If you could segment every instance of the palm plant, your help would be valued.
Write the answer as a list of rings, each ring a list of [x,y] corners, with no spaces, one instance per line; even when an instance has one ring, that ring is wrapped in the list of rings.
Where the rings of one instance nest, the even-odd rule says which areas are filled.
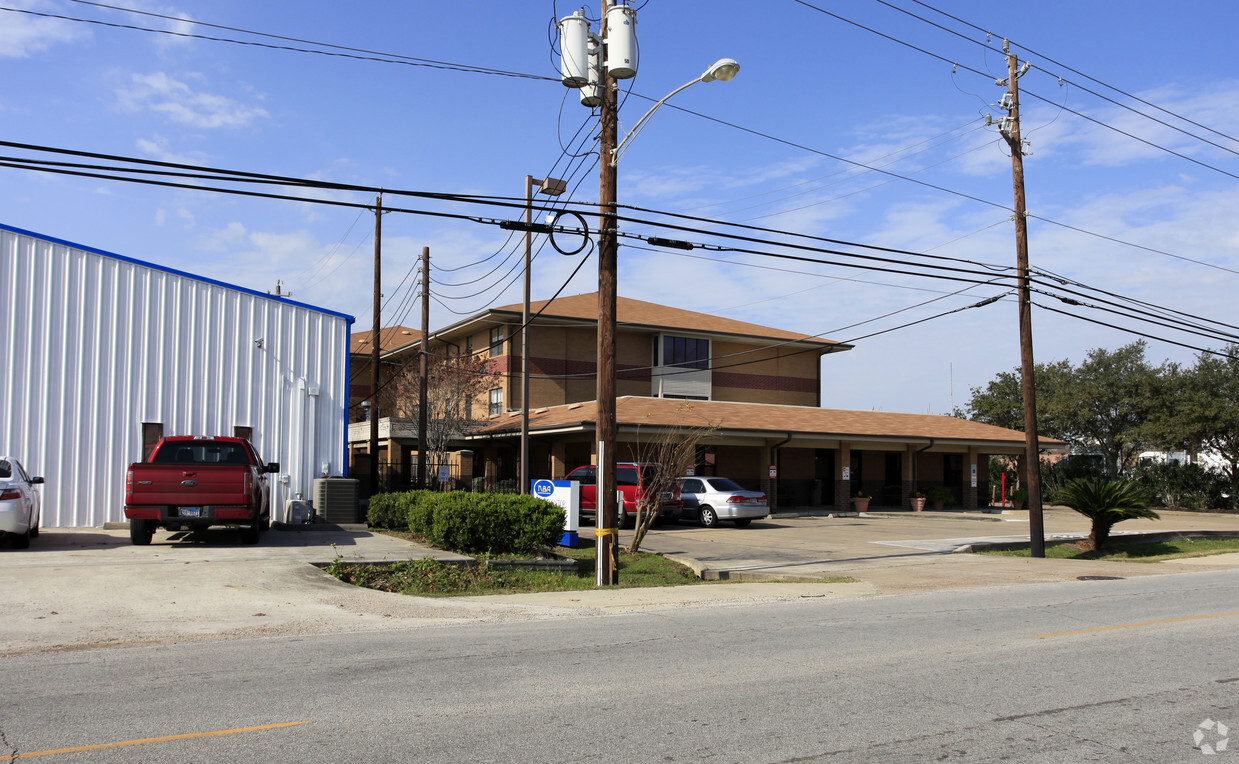
[[[1132,482],[1099,478],[1077,478],[1066,483],[1058,493],[1057,502],[1069,507],[1090,519],[1092,523],[1090,534],[1085,544],[1090,551],[1101,552],[1107,544],[1112,527],[1122,521],[1139,518],[1159,519],[1159,514],[1145,507],[1139,488]]]

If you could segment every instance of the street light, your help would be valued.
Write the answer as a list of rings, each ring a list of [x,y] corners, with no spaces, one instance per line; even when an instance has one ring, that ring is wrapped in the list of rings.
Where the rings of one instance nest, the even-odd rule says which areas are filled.
[[[525,181],[525,197],[526,203],[525,222],[526,226],[524,242],[524,284],[521,339],[522,362],[521,393],[522,410],[520,444],[520,494],[528,494],[530,482],[528,448],[529,450],[529,367],[530,349],[529,334],[531,286],[532,234],[532,207],[535,179],[526,174]],[[566,190],[566,181],[554,178],[545,178],[537,181],[539,193],[551,196],[558,196]]]
[[[739,71],[739,65],[733,59],[721,59],[700,76],[673,91],[657,102],[622,140],[616,143],[618,112],[616,93],[610,74],[603,71],[603,95],[601,111],[600,154],[611,159],[600,163],[600,230],[599,237],[597,398],[596,433],[598,440],[596,522],[602,524],[596,530],[596,584],[615,585],[618,562],[616,471],[617,452],[616,391],[617,258],[618,238],[616,214],[617,168],[619,152],[660,106],[677,93],[698,82],[729,81]]]
[[[613,167],[617,165],[619,159],[628,143],[632,140],[656,111],[672,97],[696,83],[717,81],[726,82],[734,78],[741,66],[732,58],[723,58],[711,65],[703,74],[679,87],[655,103],[638,121],[629,132],[612,151],[611,163]]]

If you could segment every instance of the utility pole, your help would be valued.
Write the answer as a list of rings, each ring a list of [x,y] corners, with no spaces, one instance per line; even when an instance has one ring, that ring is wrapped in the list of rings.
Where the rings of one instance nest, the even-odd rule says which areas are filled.
[[[382,197],[380,193],[376,198],[375,215],[375,232],[373,278],[373,330],[371,340],[371,386],[369,444],[370,465],[369,478],[371,496],[378,494],[379,478],[378,446],[379,416],[377,395],[380,387],[380,381],[381,295],[381,239]]]
[[[427,466],[426,461],[428,453],[427,445],[428,427],[429,348],[429,255],[430,251],[428,246],[422,249],[421,278],[421,345],[419,373],[418,438],[418,461],[417,484],[419,489],[425,489],[427,485]]]
[[[519,493],[523,495],[529,494],[530,486],[529,459],[529,410],[530,319],[532,243],[532,219],[533,177],[527,174],[525,178],[525,206],[524,264],[521,343],[522,370],[521,375],[521,415]]]
[[[600,190],[596,394],[597,471],[596,516],[596,584],[602,586],[618,584],[618,519],[616,495],[616,422],[615,371],[616,367],[617,241],[616,219],[617,175],[614,153],[618,130],[618,109],[616,88],[606,63],[601,66],[600,143]],[[607,21],[609,2],[602,0],[602,49],[605,54],[609,33]]]
[[[1030,68],[1028,63],[1019,69],[1017,57],[1010,52],[1009,42],[1004,39],[1003,48],[1007,55],[1008,75],[1005,83],[1000,79],[997,84],[1007,84],[1009,89],[1003,105],[1009,112],[1009,116],[1001,120],[1000,131],[1009,145],[1012,157],[1018,284],[1019,323],[1025,431],[1025,476],[1029,500],[1030,538],[1031,557],[1044,558],[1044,532],[1041,491],[1039,445],[1032,332],[1027,220],[1023,164],[1023,143],[1020,135],[1018,79]]]

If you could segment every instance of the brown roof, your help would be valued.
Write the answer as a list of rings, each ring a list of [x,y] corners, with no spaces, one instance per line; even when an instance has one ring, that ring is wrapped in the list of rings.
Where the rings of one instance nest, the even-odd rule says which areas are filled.
[[[617,398],[617,424],[652,426],[707,426],[730,432],[767,433],[771,436],[795,435],[850,439],[881,438],[983,442],[1016,446],[1023,443],[1025,433],[947,416],[830,409],[799,406],[654,398],[626,396]],[[530,415],[530,432],[582,425],[594,426],[597,403],[587,402],[531,410]],[[478,435],[493,435],[520,431],[520,412],[509,412],[493,418],[490,423],[474,432]],[[1066,445],[1053,439],[1041,438],[1042,446]]]
[[[851,346],[818,337],[810,337],[800,333],[777,329],[726,318],[638,300],[620,296],[617,301],[616,316],[620,328],[624,325],[653,328],[668,328],[714,334],[724,334],[799,341],[807,343],[834,346],[844,350]],[[598,293],[584,294],[531,303],[531,313],[536,313],[550,302],[550,306],[541,314],[540,318],[567,318],[596,322],[598,313]],[[520,315],[523,305],[517,304],[495,308],[491,312],[511,312]]]
[[[416,341],[421,338],[421,331],[402,326],[383,327],[380,331],[380,352],[385,353]],[[370,341],[373,334],[373,330],[351,333],[350,342],[350,352],[354,354],[372,352]]]

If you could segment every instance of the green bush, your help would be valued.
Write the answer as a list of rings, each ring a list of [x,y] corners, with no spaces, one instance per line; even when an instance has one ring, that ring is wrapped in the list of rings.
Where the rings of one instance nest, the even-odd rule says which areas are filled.
[[[405,523],[405,514],[401,505],[401,498],[404,494],[392,493],[381,493],[370,497],[367,514],[367,521],[369,526],[383,528],[402,528]]]
[[[439,491],[419,490],[404,494],[403,506],[405,511],[405,518],[409,531],[415,535],[423,537],[430,537],[433,524],[434,497],[440,495]]]
[[[558,506],[535,497],[517,495],[452,492],[439,494],[427,499],[433,506],[433,524],[429,537],[435,545],[465,553],[518,554],[531,553],[539,547],[554,545],[562,532],[565,512]]]

